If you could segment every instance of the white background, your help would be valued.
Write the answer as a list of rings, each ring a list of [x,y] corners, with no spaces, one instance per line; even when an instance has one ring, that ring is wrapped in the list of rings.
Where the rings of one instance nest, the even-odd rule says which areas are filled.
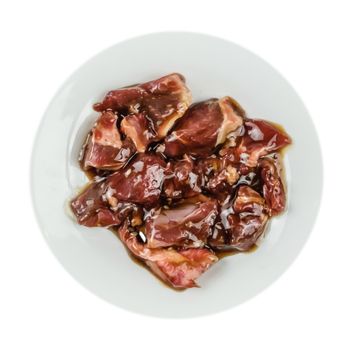
[[[332,349],[360,349],[360,271],[359,186],[360,180],[359,153],[360,33],[359,12],[356,7],[357,1],[164,1],[2,1],[0,5],[1,172],[0,301],[0,349],[125,349],[129,348],[164,349],[202,348],[285,349],[323,348]],[[137,35],[162,30],[188,30],[213,34],[236,42],[261,56],[281,72],[295,88],[306,104],[319,132],[325,167],[324,192],[321,211],[312,235],[299,258],[277,282],[257,297],[236,308],[216,315],[186,320],[166,320],[141,316],[124,311],[104,302],[84,289],[65,272],[47,247],[34,219],[29,191],[29,172],[31,148],[36,130],[46,106],[62,82],[81,64],[99,51],[119,41]]]

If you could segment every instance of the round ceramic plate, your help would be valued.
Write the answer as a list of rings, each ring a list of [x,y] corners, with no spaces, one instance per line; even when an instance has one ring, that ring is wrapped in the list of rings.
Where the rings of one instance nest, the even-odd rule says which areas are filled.
[[[233,43],[206,35],[190,33],[158,33],[139,37],[120,43],[102,52],[88,61],[69,78],[51,101],[39,128],[33,152],[31,175],[33,200],[40,227],[51,250],[68,272],[87,289],[110,303],[135,312],[162,317],[192,317],[221,311],[237,305],[258,294],[278,278],[295,259],[309,236],[319,208],[322,184],[322,162],[318,139],[311,119],[304,105],[292,87],[276,70],[256,55]],[[84,138],[96,118],[92,105],[101,99],[108,90],[154,79],[172,72],[178,72],[184,75],[193,94],[193,100],[198,101],[212,97],[233,96],[245,109],[249,117],[263,118],[281,124],[293,138],[294,145],[289,148],[284,161],[286,172],[288,192],[288,207],[285,214],[273,220],[260,247],[253,253],[234,255],[218,262],[198,280],[201,287],[178,292],[166,287],[148,271],[131,260],[121,242],[110,231],[100,228],[88,228],[79,226],[69,214],[68,203],[87,180],[78,165],[77,158]]]

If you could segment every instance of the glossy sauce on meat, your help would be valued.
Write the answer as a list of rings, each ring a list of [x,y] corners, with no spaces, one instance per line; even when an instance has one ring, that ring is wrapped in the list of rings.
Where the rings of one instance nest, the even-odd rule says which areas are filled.
[[[79,224],[91,227],[96,226],[107,227],[119,237],[133,259],[139,262],[170,287],[180,290],[197,286],[196,279],[221,258],[240,252],[250,252],[257,248],[258,240],[263,237],[271,217],[282,213],[286,206],[286,187],[283,176],[282,157],[284,150],[292,141],[282,127],[264,120],[248,118],[243,108],[230,97],[226,97],[199,102],[190,106],[191,95],[182,75],[175,73],[150,82],[112,91],[107,94],[102,102],[95,105],[94,109],[100,112],[99,118],[86,139],[79,163],[91,182],[71,202],[71,208]]]

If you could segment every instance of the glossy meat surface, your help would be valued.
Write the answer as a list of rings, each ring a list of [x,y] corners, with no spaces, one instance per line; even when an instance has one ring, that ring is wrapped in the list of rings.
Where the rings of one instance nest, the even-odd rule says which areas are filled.
[[[201,188],[204,182],[203,176],[202,172],[197,169],[194,161],[190,157],[186,156],[183,159],[169,162],[167,168],[163,191],[163,195],[168,198],[172,199],[187,198],[201,194],[202,189]]]
[[[111,211],[109,205],[106,200],[102,197],[104,190],[104,183],[94,183],[89,186],[78,196],[71,202],[71,208],[76,217],[79,224],[90,227],[103,226],[105,227],[120,224],[120,221],[113,211]]]
[[[250,249],[259,239],[263,232],[268,219],[264,199],[254,190],[247,186],[241,186],[238,191],[236,198],[233,205],[233,209],[234,213],[229,215],[226,220],[229,224],[230,240],[230,245],[235,247],[240,250],[245,251]]]
[[[208,199],[195,203],[182,204],[170,209],[163,209],[146,220],[145,232],[147,239],[148,247],[153,248],[170,246],[189,247],[201,247],[205,245],[208,237],[211,233],[216,218],[218,214],[218,205],[216,200]]]
[[[286,203],[286,196],[284,186],[282,182],[281,175],[281,169],[279,159],[265,158],[260,160],[259,165],[262,183],[263,183],[262,189],[264,198],[267,205],[269,209],[270,215],[277,215],[284,211]]]
[[[127,226],[123,226],[119,228],[118,234],[121,240],[130,251],[134,255],[144,261],[151,271],[164,281],[171,285],[172,287],[182,289],[186,288],[197,287],[196,279],[209,268],[213,264],[218,261],[216,255],[206,248],[186,249],[177,251],[171,248],[156,248],[152,249],[138,240],[136,236],[129,232]]]
[[[142,209],[132,203],[126,202],[119,202],[113,199],[113,197],[109,196],[108,187],[106,181],[92,183],[75,198],[70,203],[71,208],[79,224],[90,227],[109,227],[121,224],[126,218],[130,218],[133,223],[142,223]]]
[[[252,248],[263,234],[268,218],[267,211],[264,198],[258,193],[248,186],[240,186],[238,190],[235,198],[231,204],[223,207],[220,216],[220,220],[215,231],[209,241],[210,246],[220,249],[226,249],[233,248],[242,251],[246,251]]]
[[[283,130],[268,122],[262,120],[252,119],[254,120],[248,119],[244,124],[244,128],[240,129],[238,135],[234,136],[235,140],[233,139],[224,146],[219,155],[226,157],[233,162],[241,163],[249,167],[255,167],[260,157],[266,156],[268,154],[281,149],[290,144],[291,144],[291,139]]]
[[[134,153],[135,149],[133,143],[129,140],[122,141],[117,126],[118,116],[114,113],[110,111],[107,111],[101,114],[88,137],[88,139],[84,149],[83,164],[84,169],[92,168],[100,169],[115,170],[121,168]]]
[[[148,144],[151,142],[160,140],[165,137],[170,129],[174,124],[176,120],[182,117],[191,102],[191,94],[189,90],[186,86],[184,77],[179,74],[174,73],[153,81],[129,87],[111,91],[107,94],[102,102],[94,105],[95,111],[103,111],[111,109],[125,115],[121,125],[122,130],[135,144],[139,152],[144,152]]]
[[[159,156],[151,154],[138,154],[126,167],[114,173],[107,178],[106,182],[107,186],[108,196],[113,198],[117,201],[123,201],[146,205],[152,205],[159,201],[164,179],[164,173],[166,165],[163,159]]]
[[[173,130],[165,139],[165,154],[170,157],[177,157],[186,154],[194,156],[203,156],[210,155],[216,146],[224,142],[228,133],[232,132],[243,124],[243,118],[245,114],[241,107],[235,101],[229,97],[225,97],[219,100],[213,99],[198,103],[190,107],[183,117],[176,124]]]
[[[138,152],[145,152],[149,144],[156,138],[156,134],[153,130],[151,125],[152,125],[151,121],[147,118],[146,113],[143,112],[135,114],[131,114],[122,119],[121,126],[121,130],[127,137],[133,141]]]

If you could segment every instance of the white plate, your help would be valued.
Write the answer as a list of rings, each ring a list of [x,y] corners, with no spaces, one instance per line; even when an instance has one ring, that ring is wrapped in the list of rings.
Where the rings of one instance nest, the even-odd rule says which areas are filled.
[[[242,303],[266,288],[286,270],[301,250],[311,231],[319,208],[322,185],[322,162],[318,139],[311,119],[304,105],[294,90],[280,74],[267,63],[252,53],[233,43],[206,35],[190,33],[158,33],[139,37],[120,43],[102,52],[84,64],[66,81],[51,102],[40,125],[34,146],[31,173],[32,194],[36,213],[42,231],[52,251],[68,272],[90,291],[113,304],[134,312],[163,317],[190,317],[214,313]],[[273,220],[266,236],[259,249],[250,254],[239,254],[222,260],[202,276],[199,280],[202,287],[180,292],[165,287],[153,275],[130,259],[120,241],[109,230],[80,227],[70,216],[67,209],[68,201],[85,182],[86,178],[79,168],[77,158],[81,144],[96,117],[91,107],[93,103],[99,101],[108,90],[153,79],[172,72],[179,72],[184,75],[196,101],[211,97],[232,96],[245,108],[249,116],[267,119],[282,124],[293,139],[294,144],[288,151],[285,161],[287,178],[289,207],[285,214]]]

